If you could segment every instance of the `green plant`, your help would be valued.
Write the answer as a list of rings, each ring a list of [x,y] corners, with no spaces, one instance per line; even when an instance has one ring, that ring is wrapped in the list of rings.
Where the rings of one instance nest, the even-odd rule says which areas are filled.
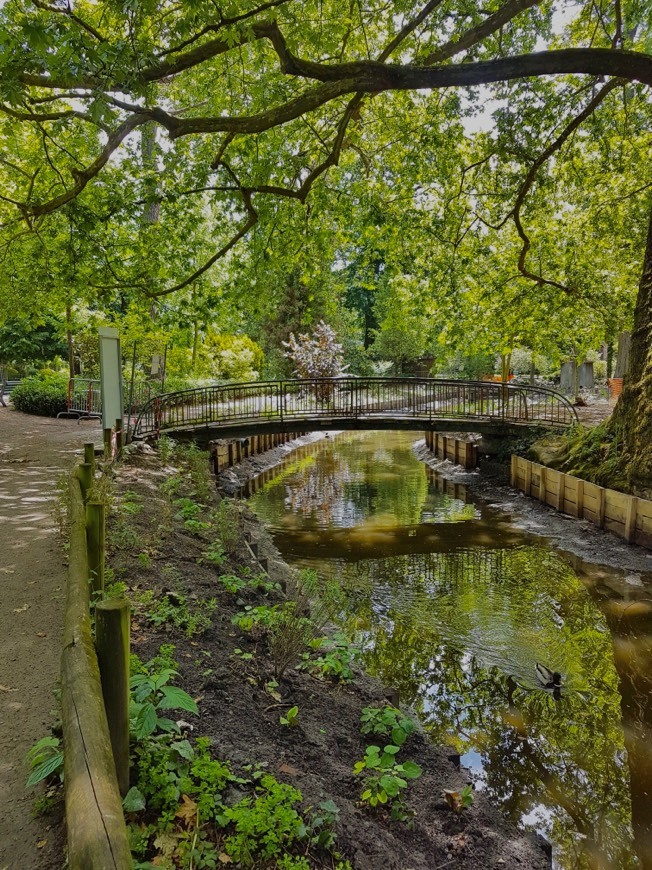
[[[353,678],[353,672],[351,665],[355,658],[355,651],[345,637],[337,633],[332,640],[326,642],[332,645],[324,651],[322,655],[313,660],[307,660],[306,667],[314,674],[322,678],[333,678],[341,682],[350,682]]]
[[[279,719],[280,724],[287,727],[292,728],[296,727],[298,723],[299,708],[296,705],[287,710],[285,716],[281,715]]]
[[[314,637],[315,633],[315,624],[310,618],[300,613],[296,602],[290,601],[273,613],[268,622],[268,640],[269,650],[274,663],[274,673],[276,678],[280,679],[288,668],[299,659],[302,652]]]
[[[14,388],[11,395],[12,402],[17,411],[30,414],[53,417],[67,410],[67,390],[68,380],[65,376],[53,375],[46,375],[27,378]]]
[[[212,616],[217,606],[217,600],[213,598],[198,601],[191,603],[187,596],[180,592],[170,593],[158,597],[154,591],[147,590],[134,596],[134,601],[141,609],[146,619],[155,625],[168,625],[183,631],[187,637],[191,637],[207,629],[212,624]]]
[[[147,737],[157,731],[170,732],[178,732],[179,728],[175,722],[159,714],[168,710],[181,710],[198,715],[197,703],[183,690],[169,684],[172,678],[179,675],[173,667],[165,667],[158,670],[156,662],[153,660],[142,666],[142,672],[130,676],[131,695],[129,712],[131,732],[137,740]]]
[[[223,827],[232,826],[233,832],[225,838],[225,852],[244,867],[253,867],[257,857],[263,861],[280,860],[292,846],[306,836],[307,829],[301,816],[295,807],[303,800],[301,792],[289,785],[278,782],[273,776],[267,774],[261,778],[254,799],[247,797],[218,816],[217,820]]]
[[[243,661],[248,661],[253,660],[254,654],[250,652],[246,652],[239,648],[234,648],[233,655]]]
[[[234,502],[224,498],[219,504],[218,508],[213,512],[211,518],[216,528],[219,540],[225,552],[231,554],[236,552],[242,540],[243,535],[242,520],[238,505]]]
[[[355,763],[353,770],[355,774],[365,773],[365,782],[360,801],[374,807],[383,804],[392,804],[391,811],[392,818],[398,820],[406,820],[407,814],[401,794],[408,788],[408,780],[419,778],[423,770],[414,762],[408,761],[398,764],[395,757],[401,747],[389,744],[382,749],[374,744],[366,748],[364,759]]]
[[[144,568],[149,568],[152,562],[150,554],[146,551],[141,551],[137,556],[138,561],[140,566]]]
[[[413,720],[403,714],[397,708],[388,705],[381,708],[369,707],[363,708],[361,715],[361,733],[365,735],[384,736],[391,736],[392,742],[399,747],[403,745],[410,734],[414,731],[416,726]]]
[[[251,631],[253,628],[261,626],[268,626],[273,618],[273,615],[278,608],[277,605],[270,606],[266,605],[254,606],[250,605],[246,605],[244,611],[240,611],[232,617],[232,624],[244,631]]]
[[[195,500],[186,497],[173,500],[173,506],[177,508],[177,518],[185,520],[190,520],[197,519],[205,508],[205,506],[194,501]]]
[[[29,788],[50,777],[55,775],[63,779],[63,751],[59,738],[52,736],[47,736],[40,739],[27,753],[27,758],[31,771],[25,786]]]
[[[204,553],[202,559],[199,561],[206,561],[217,566],[223,565],[226,560],[224,550],[220,541],[214,541]],[[240,578],[232,578],[236,580]]]
[[[163,465],[167,465],[174,453],[176,445],[172,439],[165,435],[161,435],[158,440],[157,446],[160,459]]]
[[[130,490],[126,490],[122,495],[122,498],[120,502],[120,510],[124,513],[130,515],[137,515],[143,510],[143,500],[140,495]]]

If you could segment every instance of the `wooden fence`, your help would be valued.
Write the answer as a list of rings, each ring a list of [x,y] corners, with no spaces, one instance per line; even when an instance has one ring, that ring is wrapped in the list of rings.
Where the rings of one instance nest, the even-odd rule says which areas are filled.
[[[511,459],[511,485],[516,488],[561,512],[580,518],[586,519],[604,529],[613,532],[627,541],[652,549],[652,502],[599,486],[584,480],[513,455]]]
[[[221,441],[213,443],[211,447],[211,456],[215,473],[218,474],[225,469],[238,464],[248,457],[258,455],[297,438],[304,434],[304,432],[297,432],[293,433],[276,433],[253,435],[245,438],[228,441]]]
[[[438,432],[426,431],[425,436],[426,445],[437,457],[443,460],[447,459],[457,465],[461,465],[468,470],[475,470],[478,464],[477,455],[477,447],[474,443],[444,435]]]
[[[94,479],[94,461],[87,461],[72,473],[69,478],[70,510],[69,564],[61,671],[61,685],[68,862],[71,870],[127,870],[132,864],[113,752],[97,656],[92,634],[89,608],[91,584],[96,591],[100,592],[103,572],[104,517],[99,524],[93,518],[93,503],[85,503]],[[86,445],[86,460],[91,459],[94,445]]]

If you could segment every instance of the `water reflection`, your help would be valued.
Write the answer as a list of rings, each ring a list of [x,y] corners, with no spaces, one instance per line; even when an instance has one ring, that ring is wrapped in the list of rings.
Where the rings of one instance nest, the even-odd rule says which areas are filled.
[[[349,594],[348,626],[361,637],[367,669],[398,690],[403,703],[412,704],[435,740],[449,744],[473,770],[479,786],[500,802],[511,818],[544,833],[553,843],[556,867],[627,869],[652,866],[652,805],[648,793],[652,775],[652,600],[643,582],[634,588],[608,569],[588,570],[516,531],[499,518],[470,504],[466,493],[431,479],[410,451],[411,437],[396,433],[368,433],[337,441],[284,470],[252,499],[255,509],[269,521],[283,555],[338,578]],[[534,665],[539,661],[564,674],[565,682],[559,701],[537,684]]]

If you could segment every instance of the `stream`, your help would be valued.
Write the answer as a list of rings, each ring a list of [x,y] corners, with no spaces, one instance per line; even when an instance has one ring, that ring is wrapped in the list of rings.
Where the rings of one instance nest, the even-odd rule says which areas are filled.
[[[652,576],[630,575],[604,566],[588,564],[515,527],[508,516],[472,498],[463,485],[446,481],[415,457],[413,433],[367,432],[342,435],[308,446],[250,484],[250,505],[266,524],[285,561],[299,568],[315,568],[323,578],[337,580],[347,593],[347,611],[341,616],[346,632],[358,640],[362,667],[398,692],[401,705],[412,708],[435,743],[447,746],[467,769],[476,789],[482,789],[521,827],[538,831],[552,844],[554,868],[652,869]],[[561,698],[541,686],[534,670],[538,662],[563,675]]]

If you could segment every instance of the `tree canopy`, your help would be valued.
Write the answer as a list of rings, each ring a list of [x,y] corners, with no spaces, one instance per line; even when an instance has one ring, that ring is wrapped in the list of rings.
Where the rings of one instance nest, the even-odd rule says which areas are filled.
[[[523,346],[558,357],[580,354],[631,324],[646,233],[652,175],[647,154],[651,129],[652,11],[643,0],[586,0],[574,4],[547,0],[491,0],[480,7],[462,0],[271,0],[153,2],[149,0],[7,0],[0,10],[0,283],[3,317],[55,310],[71,324],[79,304],[117,315],[136,309],[145,324],[153,317],[183,326],[194,343],[216,325],[228,332],[247,332],[281,360],[282,340],[325,319],[367,349],[376,338],[379,350],[400,363],[424,350],[444,359],[464,347],[480,354]]]

